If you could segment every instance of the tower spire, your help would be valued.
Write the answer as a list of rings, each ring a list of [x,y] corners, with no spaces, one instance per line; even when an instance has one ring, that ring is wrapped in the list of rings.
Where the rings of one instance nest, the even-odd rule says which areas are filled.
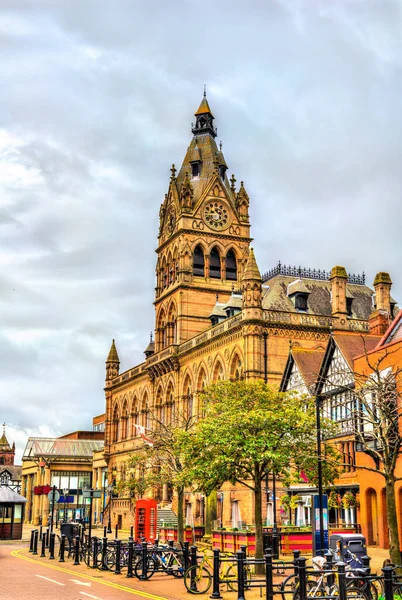
[[[213,114],[209,105],[206,95],[206,86],[204,86],[204,94],[200,104],[197,110],[194,114],[196,118],[196,123],[192,126],[192,131],[194,135],[210,134],[214,138],[216,137],[217,131],[213,124],[214,118]]]

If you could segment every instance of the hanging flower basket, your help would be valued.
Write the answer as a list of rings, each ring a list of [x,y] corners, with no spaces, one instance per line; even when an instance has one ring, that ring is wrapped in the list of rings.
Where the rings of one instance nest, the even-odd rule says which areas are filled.
[[[352,492],[348,491],[344,495],[342,499],[342,505],[344,509],[355,508],[357,505],[357,501],[355,496]]]
[[[328,508],[331,509],[338,509],[340,508],[342,503],[340,495],[334,490],[332,490],[329,495],[328,498]]]

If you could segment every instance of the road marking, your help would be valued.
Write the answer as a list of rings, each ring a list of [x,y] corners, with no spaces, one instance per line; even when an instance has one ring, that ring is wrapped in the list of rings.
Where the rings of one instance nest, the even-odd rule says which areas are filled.
[[[102,600],[99,597],[86,593],[82,591],[80,592],[78,592],[82,595],[86,596],[95,600]]]
[[[80,574],[81,578],[90,580],[96,583],[124,591],[130,594],[139,596],[153,600],[170,600],[166,597],[164,597],[145,592],[137,589],[128,587],[123,585],[101,580],[88,575]],[[77,576],[77,572],[75,571],[51,565],[38,559],[35,559],[19,554],[27,549],[19,549],[11,552],[10,554],[15,557],[37,565],[40,564],[44,567]]]
[[[35,576],[46,580],[61,586],[65,586],[65,584],[51,579],[41,575],[37,575]]]
[[[69,580],[77,584],[78,585],[87,586],[85,587],[90,587],[91,585],[91,583],[87,582],[83,582],[78,580],[72,579]]]

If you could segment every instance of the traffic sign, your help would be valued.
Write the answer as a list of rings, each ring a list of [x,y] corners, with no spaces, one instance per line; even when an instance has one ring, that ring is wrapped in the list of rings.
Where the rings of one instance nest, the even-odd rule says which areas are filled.
[[[58,502],[58,501],[60,497],[60,493],[56,490],[52,490],[48,493],[48,497],[49,501],[51,501]]]
[[[90,490],[83,490],[83,497],[86,498],[101,498],[102,496],[102,490],[88,489]]]

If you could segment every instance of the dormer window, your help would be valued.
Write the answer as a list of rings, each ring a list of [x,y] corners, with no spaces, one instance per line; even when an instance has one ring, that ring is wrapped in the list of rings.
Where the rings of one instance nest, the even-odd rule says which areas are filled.
[[[352,305],[353,303],[353,298],[349,297],[347,297],[346,300],[346,306],[348,317],[352,317],[353,315]]]
[[[308,311],[308,298],[310,291],[302,280],[300,278],[290,283],[287,287],[287,295],[291,300],[296,310],[300,312],[304,312]]]
[[[225,176],[226,168],[224,165],[220,165],[219,168],[219,174],[222,180],[224,180]]]
[[[295,294],[295,306],[296,310],[303,311],[307,311],[308,309],[308,294],[299,292]]]
[[[197,162],[191,164],[192,174],[192,179],[199,179],[200,173],[200,168],[201,166],[199,162]]]

